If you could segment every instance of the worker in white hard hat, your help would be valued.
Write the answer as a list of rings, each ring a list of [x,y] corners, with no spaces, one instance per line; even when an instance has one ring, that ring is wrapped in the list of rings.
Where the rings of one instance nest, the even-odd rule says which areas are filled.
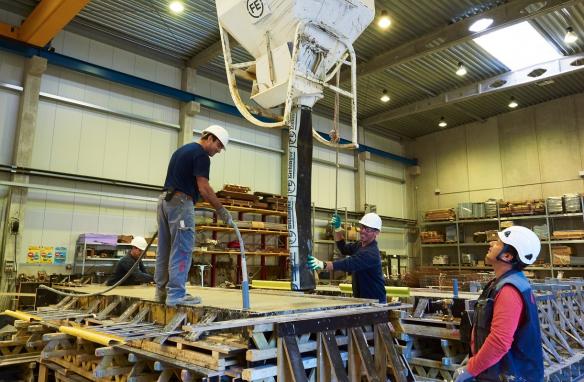
[[[178,304],[196,304],[201,302],[199,297],[187,294],[185,287],[192,261],[192,252],[195,242],[195,234],[194,205],[200,197],[209,203],[214,207],[219,218],[228,225],[235,226],[231,215],[225,208],[217,197],[209,182],[210,168],[210,158],[227,148],[229,141],[229,135],[226,129],[218,125],[212,125],[203,130],[202,135],[198,141],[186,144],[175,151],[172,156],[169,163],[163,191],[159,198],[157,210],[158,230],[158,250],[156,260],[156,268],[154,278],[156,285],[156,297],[157,301],[173,307]]]
[[[475,381],[544,381],[542,343],[536,301],[530,285],[522,270],[536,261],[541,248],[540,240],[532,230],[520,226],[512,226],[498,233],[498,240],[490,242],[490,246],[484,262],[494,268],[495,278],[485,286],[474,309],[471,331],[471,353],[468,363],[457,370],[454,377],[456,382]]]
[[[339,250],[345,257],[339,260],[324,262],[312,256],[308,255],[308,266],[315,271],[329,271],[338,270],[352,273],[352,286],[353,296],[359,298],[375,299],[382,303],[386,303],[386,293],[380,253],[376,239],[380,233],[382,226],[382,219],[376,213],[366,213],[360,221],[360,241],[353,243],[346,243],[340,216],[336,214],[331,218],[331,223],[335,231],[334,237]]]
[[[131,251],[119,260],[114,269],[112,276],[107,280],[106,284],[112,286],[125,276],[133,266],[147,246],[147,243],[144,237],[136,236],[131,242]],[[153,276],[147,272],[141,260],[139,266],[135,267],[131,274],[121,285],[135,285],[149,283],[153,282]]]

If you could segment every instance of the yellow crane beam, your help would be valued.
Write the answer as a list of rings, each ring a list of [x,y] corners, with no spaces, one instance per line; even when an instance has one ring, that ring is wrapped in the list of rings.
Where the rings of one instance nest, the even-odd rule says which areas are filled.
[[[43,47],[52,39],[88,4],[90,0],[42,0],[25,20],[20,27],[16,27],[5,24],[0,24],[0,35],[19,40],[32,45]]]

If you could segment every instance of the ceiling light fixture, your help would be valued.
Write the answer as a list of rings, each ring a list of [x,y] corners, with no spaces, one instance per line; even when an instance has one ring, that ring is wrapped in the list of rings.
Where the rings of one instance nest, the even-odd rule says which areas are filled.
[[[564,37],[564,42],[568,44],[571,44],[577,41],[579,39],[578,38],[577,34],[573,31],[572,27],[567,27],[566,29],[566,33]]]
[[[510,97],[510,101],[508,105],[508,107],[513,109],[518,107],[519,105],[517,101],[516,101],[514,97]]]
[[[461,77],[466,75],[467,73],[467,71],[465,67],[462,62],[459,62],[458,65],[458,67],[456,71],[456,74]]]
[[[379,27],[383,29],[387,29],[391,24],[391,20],[386,10],[382,10],[381,12],[377,23]]]
[[[480,32],[486,29],[492,24],[494,20],[490,18],[481,18],[475,22],[469,27],[469,31],[474,32]]]
[[[446,122],[444,117],[442,116],[438,124],[438,125],[440,128],[444,128],[447,127],[447,122]]]
[[[508,68],[513,71],[544,62],[555,60],[563,57],[553,45],[537,30],[536,30],[529,22],[525,21],[518,24],[491,32],[484,33],[479,37],[472,40],[502,63]]]
[[[380,98],[381,101],[385,103],[390,101],[390,97],[387,92],[388,91],[384,89]]]
[[[169,9],[170,9],[172,13],[177,14],[182,13],[184,10],[184,3],[183,5],[182,1],[176,0],[169,2]]]

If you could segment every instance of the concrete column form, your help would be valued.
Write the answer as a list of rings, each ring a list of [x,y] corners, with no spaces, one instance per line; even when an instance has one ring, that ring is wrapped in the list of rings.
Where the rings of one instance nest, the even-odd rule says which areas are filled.
[[[180,106],[179,119],[180,130],[178,135],[177,146],[178,147],[193,141],[194,117],[201,112],[200,105],[198,102],[190,101],[188,102],[181,102]],[[189,68],[183,68],[182,72],[181,89],[188,92],[194,92],[195,88],[196,70]]]
[[[38,114],[39,98],[42,75],[47,67],[47,60],[40,57],[34,56],[26,61],[23,82],[23,91],[21,95],[17,120],[17,128],[13,145],[14,146],[13,163],[20,167],[30,167],[31,163]],[[8,194],[7,213],[4,217],[4,228],[0,261],[0,291],[5,292],[14,288],[15,272],[9,273],[7,268],[14,268],[19,260],[18,254],[23,253],[22,246],[23,218],[27,200],[28,189],[21,187],[11,187]],[[12,182],[28,183],[28,176],[17,174],[12,176]],[[0,299],[0,307],[8,308],[9,298]]]

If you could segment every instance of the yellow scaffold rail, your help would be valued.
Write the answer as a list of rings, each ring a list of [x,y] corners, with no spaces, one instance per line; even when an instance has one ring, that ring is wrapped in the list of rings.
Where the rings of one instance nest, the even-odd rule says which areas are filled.
[[[44,320],[41,317],[29,314],[25,312],[19,311],[18,311],[7,310],[2,313],[4,314],[10,316],[19,320],[30,322],[35,321],[40,321]]]
[[[105,333],[100,333],[86,328],[65,326],[60,326],[59,329],[60,332],[106,346],[115,346],[124,345],[127,341],[122,337]]]

